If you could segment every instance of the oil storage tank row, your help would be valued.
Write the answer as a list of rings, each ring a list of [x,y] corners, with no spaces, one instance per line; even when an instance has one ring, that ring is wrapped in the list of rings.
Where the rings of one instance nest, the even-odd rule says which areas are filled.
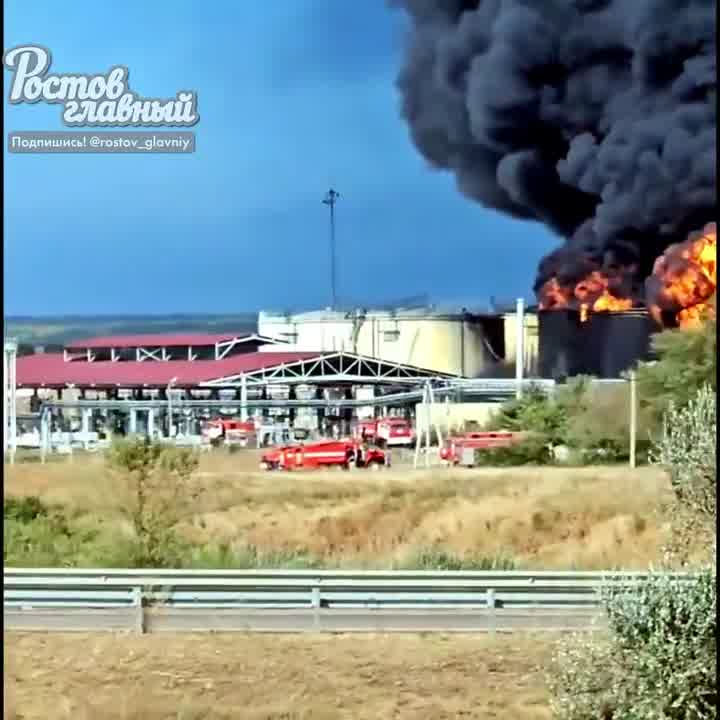
[[[539,312],[539,376],[558,380],[578,375],[588,375],[605,379],[619,378],[622,373],[641,361],[651,359],[651,335],[659,328],[645,310],[591,313],[584,322],[579,312],[574,310],[549,310]]]

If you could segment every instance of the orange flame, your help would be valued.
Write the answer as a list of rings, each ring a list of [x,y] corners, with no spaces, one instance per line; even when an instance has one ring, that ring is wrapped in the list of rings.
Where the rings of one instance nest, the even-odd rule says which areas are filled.
[[[539,293],[540,301],[539,307],[543,310],[566,308],[571,304],[573,298],[572,289],[561,286],[556,277],[554,277],[544,283]]]
[[[678,325],[682,328],[695,327],[701,323],[706,311],[714,312],[708,302],[716,290],[716,223],[709,223],[702,231],[691,234],[686,241],[670,246],[661,257],[656,260],[652,274],[646,284],[651,308],[656,316],[663,310],[675,312]]]
[[[540,291],[540,310],[567,308],[571,307],[579,309],[581,322],[587,321],[590,312],[610,312],[628,310],[632,308],[634,302],[630,299],[617,297],[609,290],[610,278],[598,271],[594,271],[572,288],[562,287],[556,278],[552,278],[544,284]]]

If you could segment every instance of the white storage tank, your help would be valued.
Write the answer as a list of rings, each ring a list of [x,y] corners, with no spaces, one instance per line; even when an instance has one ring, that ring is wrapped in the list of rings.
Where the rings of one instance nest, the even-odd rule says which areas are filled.
[[[493,353],[486,340],[485,328],[489,321],[487,317],[466,312],[441,312],[430,309],[400,309],[393,311],[362,311],[342,312],[322,311],[291,315],[260,312],[258,322],[258,333],[263,336],[284,340],[290,344],[287,349],[312,352],[348,352],[406,365],[462,376],[473,377],[482,373],[493,361]],[[269,350],[274,346],[265,346]]]

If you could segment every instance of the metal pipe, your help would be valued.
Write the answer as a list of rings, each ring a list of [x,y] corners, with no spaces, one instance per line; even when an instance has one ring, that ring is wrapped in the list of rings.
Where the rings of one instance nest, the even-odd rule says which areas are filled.
[[[524,299],[518,297],[516,307],[516,357],[515,361],[516,367],[516,398],[522,397],[524,370],[524,354],[525,326]]]
[[[248,408],[319,407],[337,406],[344,407],[401,405],[422,400],[425,391],[419,388],[411,391],[381,395],[365,399],[340,399],[270,400],[261,398],[249,399],[245,403]],[[447,382],[433,389],[434,394],[439,397],[454,395],[461,389],[467,396],[478,396],[488,400],[504,400],[513,395],[515,388],[515,379],[478,379],[472,380]],[[75,408],[90,407],[103,410],[114,409],[124,411],[135,409],[146,409],[150,407],[166,409],[168,405],[167,400],[71,400],[55,401],[51,400],[42,402],[43,407],[66,408]],[[228,407],[239,408],[244,404],[242,400],[194,400],[177,400],[172,403],[173,412],[180,409],[207,409]],[[537,385],[547,392],[552,392],[555,385],[554,380],[537,380]],[[607,384],[625,382],[621,380],[598,381],[594,379],[593,383]]]

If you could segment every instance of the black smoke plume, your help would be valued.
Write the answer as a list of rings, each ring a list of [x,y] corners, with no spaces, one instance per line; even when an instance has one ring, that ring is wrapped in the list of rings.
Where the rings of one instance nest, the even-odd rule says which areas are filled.
[[[624,280],[626,296],[642,300],[643,281],[664,249],[716,217],[716,16],[714,0],[388,0],[391,6],[404,9],[411,23],[407,54],[397,82],[402,98],[402,112],[417,148],[433,166],[453,172],[461,192],[486,206],[517,217],[539,220],[565,239],[565,244],[541,261],[534,290],[554,276],[563,285],[572,286],[594,269]]]

